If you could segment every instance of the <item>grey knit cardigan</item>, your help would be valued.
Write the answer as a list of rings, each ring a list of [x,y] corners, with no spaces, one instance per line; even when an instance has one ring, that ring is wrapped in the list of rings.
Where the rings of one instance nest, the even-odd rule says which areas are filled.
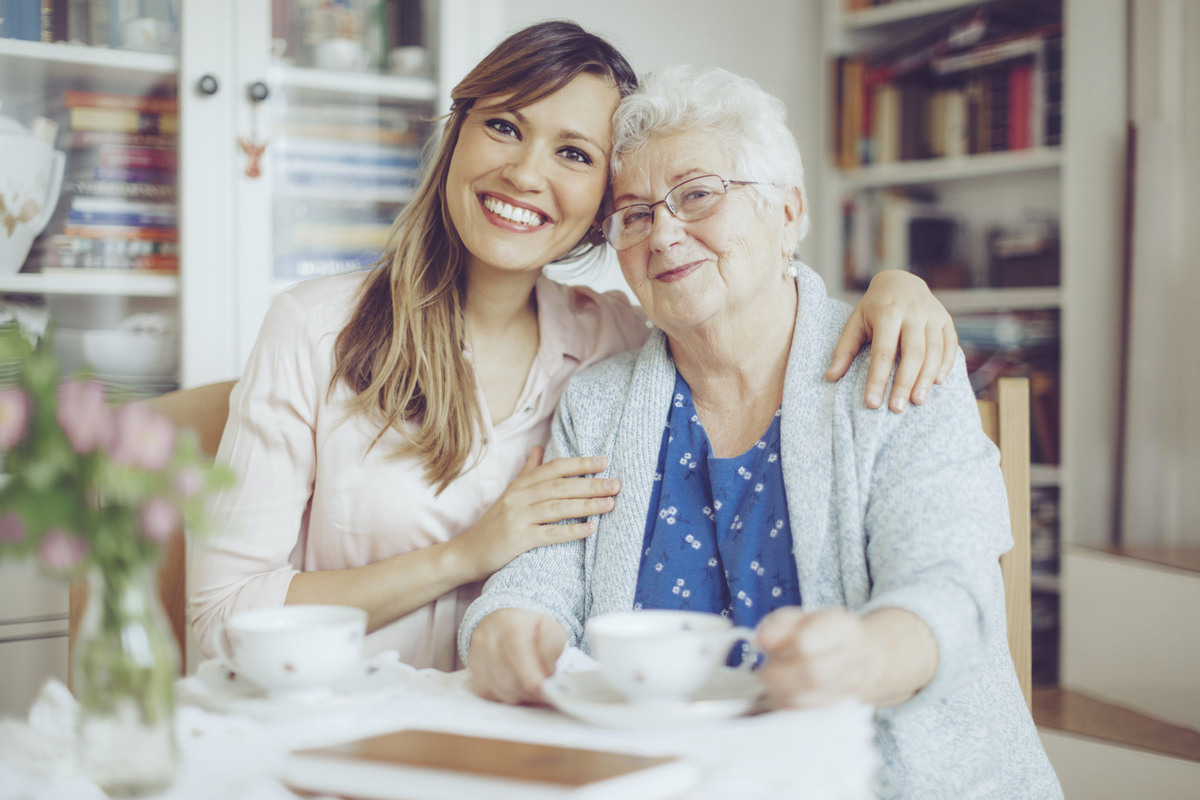
[[[850,309],[827,295],[818,275],[798,264],[799,308],[787,367],[781,423],[783,473],[803,606],[809,610],[841,605],[862,614],[884,607],[906,608],[926,622],[936,638],[940,659],[935,678],[909,702],[876,712],[877,742],[885,765],[879,777],[879,795],[918,800],[980,798],[1060,798],[1062,794],[1023,699],[1007,646],[1004,599],[998,557],[1013,544],[997,450],[983,433],[961,352],[946,383],[932,391],[927,401],[900,414],[866,408],[863,401],[869,354],[859,354],[845,379],[831,384],[822,377]],[[611,459],[605,475],[623,479],[615,510],[596,518],[599,530],[586,540],[540,548],[520,556],[489,579],[482,596],[467,609],[459,635],[459,651],[466,662],[472,630],[487,613],[508,606],[542,611],[561,621],[571,643],[588,650],[582,624],[590,615],[632,608],[652,485],[676,376],[663,334],[657,330],[641,350],[620,355],[587,369],[572,380],[559,405],[546,458],[604,455]]]

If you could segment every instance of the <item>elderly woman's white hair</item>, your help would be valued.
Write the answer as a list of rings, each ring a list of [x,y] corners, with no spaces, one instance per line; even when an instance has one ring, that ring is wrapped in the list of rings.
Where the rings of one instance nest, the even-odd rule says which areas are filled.
[[[779,202],[780,196],[773,186],[793,186],[799,189],[803,205],[797,242],[805,237],[810,226],[802,160],[795,138],[787,125],[785,105],[752,80],[719,68],[684,65],[651,72],[642,79],[638,90],[621,101],[613,120],[614,135],[612,169],[614,176],[621,168],[625,157],[639,151],[651,137],[684,132],[693,132],[717,138],[733,161],[736,174],[720,176],[727,179],[755,181],[763,185],[756,187],[768,202]]]

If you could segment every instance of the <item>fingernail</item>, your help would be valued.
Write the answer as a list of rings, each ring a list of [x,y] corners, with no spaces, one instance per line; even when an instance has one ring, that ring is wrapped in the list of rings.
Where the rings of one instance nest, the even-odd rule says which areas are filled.
[[[907,400],[902,397],[897,397],[892,402],[892,407],[896,412],[900,412],[904,410],[907,404]]]
[[[607,466],[608,460],[606,457],[594,457],[593,460],[594,465],[602,469]]]
[[[882,400],[881,395],[877,392],[870,392],[867,397],[867,404],[873,408],[878,408],[881,404]]]
[[[927,389],[919,389],[914,392],[913,399],[913,403],[920,404],[924,402],[927,396]]]
[[[939,383],[943,383],[948,377],[948,372],[943,372],[938,376],[937,381]]]
[[[620,483],[619,479],[609,479],[604,482],[604,487],[606,491],[614,492],[618,491],[620,487]]]

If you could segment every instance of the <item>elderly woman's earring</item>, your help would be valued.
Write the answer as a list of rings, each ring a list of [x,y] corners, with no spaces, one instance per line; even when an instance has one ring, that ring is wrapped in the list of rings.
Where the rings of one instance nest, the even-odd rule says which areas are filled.
[[[798,271],[794,263],[789,262],[784,272],[785,275],[790,278],[796,278],[798,275]]]

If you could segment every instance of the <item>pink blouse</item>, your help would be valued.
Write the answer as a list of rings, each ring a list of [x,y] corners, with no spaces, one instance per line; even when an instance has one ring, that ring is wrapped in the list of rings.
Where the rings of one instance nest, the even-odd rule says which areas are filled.
[[[400,435],[391,430],[368,452],[378,424],[362,415],[346,416],[342,405],[351,392],[342,382],[328,399],[335,337],[347,323],[367,274],[360,272],[307,281],[278,296],[268,312],[243,375],[232,392],[229,417],[217,457],[237,473],[238,485],[218,494],[208,506],[214,534],[195,543],[189,558],[189,601],[193,628],[204,652],[210,656],[214,623],[244,609],[283,605],[292,577],[301,571],[358,567],[452,538],[476,522],[517,475],[532,445],[546,443],[555,407],[571,376],[587,365],[641,345],[648,334],[642,314],[619,292],[600,294],[588,289],[564,286],[543,277],[536,284],[540,332],[540,346],[513,414],[493,428],[484,413],[487,447],[480,460],[439,495],[435,495],[416,460],[390,458]],[[461,587],[374,632],[366,638],[366,655],[395,648],[403,661],[419,668],[456,669],[455,637],[462,614],[481,588],[473,583]]]

